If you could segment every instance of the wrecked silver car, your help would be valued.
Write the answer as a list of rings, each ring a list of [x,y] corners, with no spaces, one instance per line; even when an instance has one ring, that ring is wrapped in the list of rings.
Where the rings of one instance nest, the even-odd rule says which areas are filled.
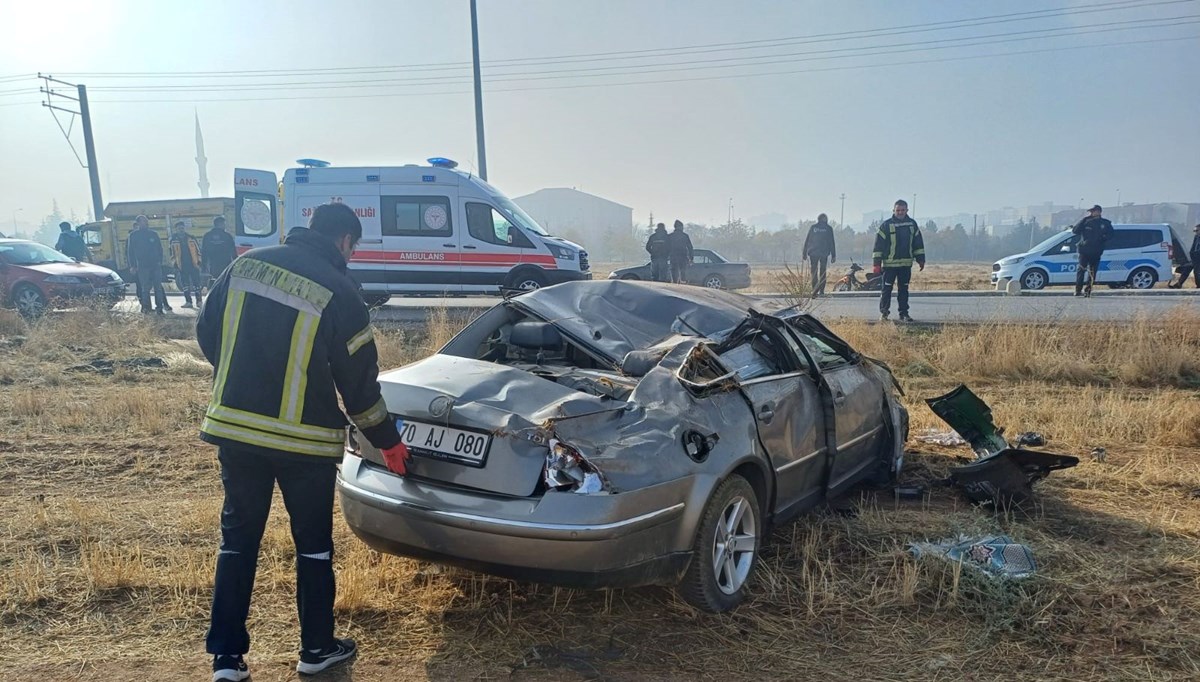
[[[864,481],[888,482],[899,472],[908,425],[894,378],[885,366],[860,355],[814,318],[795,310],[761,313],[751,299],[722,291],[615,280],[566,283],[510,298],[480,316],[433,356],[381,375],[384,398],[413,456],[406,476],[393,475],[370,444],[351,441],[338,479],[344,515],[352,530],[375,549],[523,580],[589,587],[679,584],[682,597],[703,610],[722,611],[735,607],[744,597],[768,528]]]

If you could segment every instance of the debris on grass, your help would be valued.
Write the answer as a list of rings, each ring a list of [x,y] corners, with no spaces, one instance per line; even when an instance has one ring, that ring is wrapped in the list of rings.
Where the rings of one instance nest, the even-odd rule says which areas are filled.
[[[909,548],[915,557],[934,556],[974,568],[993,578],[1025,578],[1035,574],[1036,566],[1032,550],[1026,545],[1014,543],[1007,535],[994,535],[975,537],[961,535],[936,542],[910,543]]]

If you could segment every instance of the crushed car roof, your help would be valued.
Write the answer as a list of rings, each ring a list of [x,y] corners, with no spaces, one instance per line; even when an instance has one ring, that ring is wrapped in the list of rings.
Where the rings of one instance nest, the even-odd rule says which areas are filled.
[[[618,362],[630,351],[646,349],[674,334],[710,337],[735,326],[753,309],[763,312],[774,306],[734,293],[694,286],[619,280],[569,282],[537,290],[511,299],[514,303],[553,323],[566,333],[586,343]]]

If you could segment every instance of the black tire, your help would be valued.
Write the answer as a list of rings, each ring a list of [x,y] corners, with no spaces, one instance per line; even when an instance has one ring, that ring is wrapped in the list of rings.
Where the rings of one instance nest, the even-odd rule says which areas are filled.
[[[1131,272],[1126,282],[1130,288],[1141,290],[1147,290],[1153,288],[1158,279],[1157,274],[1153,269],[1146,267],[1140,267]]]
[[[22,317],[29,319],[35,319],[41,317],[46,311],[48,307],[48,300],[42,291],[32,284],[22,284],[14,289],[12,295],[12,303]]]
[[[1048,273],[1044,270],[1040,268],[1033,268],[1023,273],[1020,279],[1020,285],[1023,290],[1040,290],[1045,288],[1049,283]]]
[[[723,481],[716,489],[706,505],[697,528],[690,565],[678,589],[680,596],[691,605],[705,611],[718,613],[732,610],[745,599],[747,588],[753,577],[763,536],[763,525],[759,503],[753,487],[742,477],[735,474]],[[734,534],[738,536],[742,544],[736,546],[731,554],[724,552],[728,542],[718,542],[718,538],[728,538],[731,518],[734,522]]]
[[[701,280],[701,285],[706,288],[717,289],[724,289],[724,279],[718,274],[714,273],[710,273]]]
[[[539,271],[531,269],[522,269],[511,274],[508,281],[507,288],[524,291],[533,291],[546,286],[546,276]]]
[[[839,281],[834,285],[833,290],[835,292],[847,292],[851,290],[850,284],[847,282],[843,282]]]

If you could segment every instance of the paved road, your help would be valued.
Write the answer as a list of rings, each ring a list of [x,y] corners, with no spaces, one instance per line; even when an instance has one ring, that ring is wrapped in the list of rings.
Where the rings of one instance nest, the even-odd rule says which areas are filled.
[[[1071,297],[1069,291],[1025,294],[1009,296],[993,292],[915,292],[910,302],[911,314],[918,322],[965,322],[976,323],[999,322],[1096,321],[1132,321],[1140,316],[1163,317],[1180,308],[1200,313],[1200,290],[1173,291],[1156,289],[1150,292],[1101,291],[1089,299]],[[415,322],[424,320],[430,309],[439,308],[465,313],[494,306],[500,297],[488,296],[463,297],[394,297],[374,314],[379,322]],[[873,320],[878,318],[878,294],[851,293],[830,295],[810,302],[809,309],[818,316],[826,319],[851,318]],[[182,296],[169,296],[175,315],[194,315],[194,311],[181,309]],[[137,301],[131,298],[117,305],[119,309],[136,313]],[[777,295],[763,294],[762,299],[777,303],[782,299]],[[897,314],[893,300],[893,318]]]

